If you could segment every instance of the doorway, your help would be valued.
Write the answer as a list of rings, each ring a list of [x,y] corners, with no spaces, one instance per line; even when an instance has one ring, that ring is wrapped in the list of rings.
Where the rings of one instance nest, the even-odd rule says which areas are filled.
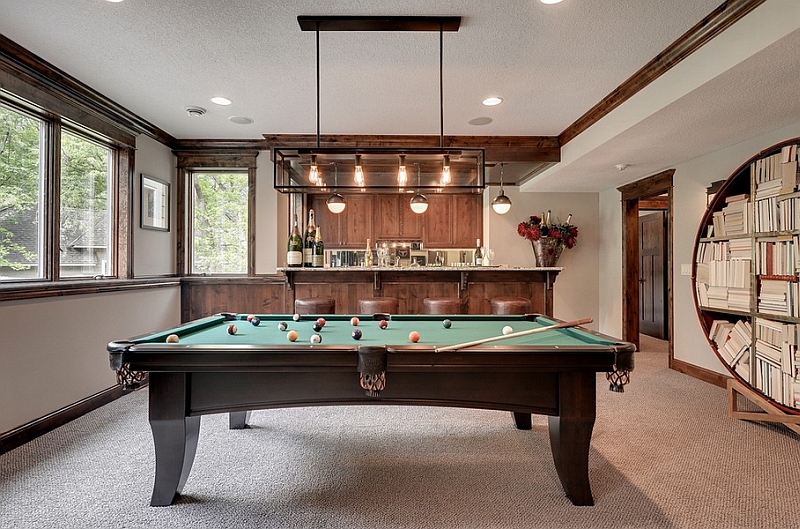
[[[622,195],[623,223],[623,338],[639,346],[639,332],[665,340],[669,342],[669,367],[673,362],[673,348],[672,344],[673,328],[672,272],[673,268],[672,247],[673,190],[672,181],[674,170],[669,170],[618,188]]]

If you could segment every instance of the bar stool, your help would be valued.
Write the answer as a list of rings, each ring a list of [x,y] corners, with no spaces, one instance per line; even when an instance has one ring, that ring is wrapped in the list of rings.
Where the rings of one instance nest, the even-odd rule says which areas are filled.
[[[330,297],[309,297],[307,298],[297,298],[295,301],[295,312],[298,314],[335,314],[335,299]]]
[[[491,314],[496,315],[527,314],[531,313],[531,303],[529,299],[520,297],[495,297],[490,300],[491,308]]]
[[[359,312],[362,314],[397,314],[399,311],[399,302],[397,298],[391,297],[371,297],[373,298],[359,299]]]
[[[424,312],[426,314],[460,314],[462,311],[462,300],[459,298],[426,298],[423,300]]]

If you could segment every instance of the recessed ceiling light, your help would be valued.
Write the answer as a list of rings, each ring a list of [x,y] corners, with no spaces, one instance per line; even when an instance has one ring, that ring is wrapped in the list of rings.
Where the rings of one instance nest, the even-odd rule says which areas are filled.
[[[540,0],[542,3],[547,4],[556,4],[561,2],[563,0]]]
[[[225,106],[231,105],[232,101],[226,97],[218,96],[216,97],[210,98],[212,102],[218,105]]]
[[[478,117],[468,121],[469,124],[478,126],[490,124],[493,120],[493,119],[489,117]]]
[[[107,0],[108,2],[115,3],[119,3],[123,1],[124,0]]]
[[[498,105],[503,102],[503,99],[499,97],[488,97],[482,101],[482,104],[486,106],[494,106]]]
[[[238,116],[232,116],[228,118],[232,123],[243,125],[251,124],[255,121],[254,120],[248,117]]]

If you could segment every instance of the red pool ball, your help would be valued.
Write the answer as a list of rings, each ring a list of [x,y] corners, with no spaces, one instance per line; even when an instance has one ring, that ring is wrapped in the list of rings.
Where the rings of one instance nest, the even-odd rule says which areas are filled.
[[[227,332],[231,335],[235,335],[237,333],[238,329],[235,324],[230,324],[227,328]]]
[[[246,321],[251,322],[254,317],[255,319],[255,315],[254,314],[250,314],[246,317]]]
[[[324,327],[326,324],[326,320],[323,318],[318,318],[317,320],[317,324],[318,324],[322,327]]]
[[[351,318],[351,325],[356,326],[358,326],[360,319],[356,317],[352,317],[354,318]]]
[[[415,331],[412,331],[409,335],[409,339],[410,341],[415,343],[419,341],[420,340],[420,336],[419,332]]]
[[[381,320],[380,320],[378,324],[379,328],[383,330],[387,328],[388,327],[388,323],[387,320],[383,319]]]

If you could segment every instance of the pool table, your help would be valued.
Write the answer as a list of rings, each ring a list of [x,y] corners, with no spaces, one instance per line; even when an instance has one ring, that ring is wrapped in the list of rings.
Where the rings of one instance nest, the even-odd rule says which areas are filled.
[[[518,429],[531,429],[531,413],[548,415],[551,446],[557,472],[567,496],[575,505],[593,505],[588,472],[589,447],[596,414],[596,373],[633,369],[634,345],[579,327],[559,328],[449,351],[438,351],[445,346],[504,335],[503,328],[509,325],[515,333],[559,324],[559,320],[539,315],[510,316],[468,315],[361,315],[357,327],[346,315],[325,315],[326,323],[318,332],[321,343],[310,343],[318,315],[306,315],[294,322],[292,315],[258,315],[259,326],[248,323],[246,314],[224,313],[144,336],[108,343],[110,362],[123,384],[130,381],[132,374],[149,372],[149,418],[155,445],[156,470],[151,506],[170,505],[185,485],[194,459],[202,415],[230,411],[230,428],[244,428],[251,410],[299,406],[366,404],[433,405],[503,410],[511,412]],[[291,329],[299,333],[296,342],[286,338]],[[421,336],[415,344],[408,337],[413,330]],[[176,335],[179,343],[166,343],[169,335]],[[363,334],[358,341],[351,336],[356,329]],[[386,329],[379,327],[379,320],[386,320]],[[232,324],[237,328],[233,335],[228,330]]]

